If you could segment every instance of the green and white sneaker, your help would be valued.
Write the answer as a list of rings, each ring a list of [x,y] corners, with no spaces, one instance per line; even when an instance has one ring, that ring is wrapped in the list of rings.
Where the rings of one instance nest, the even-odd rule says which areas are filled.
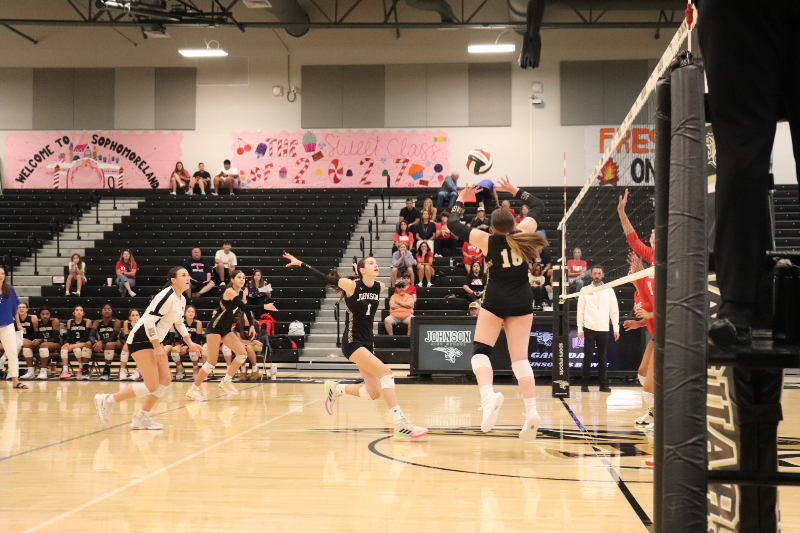
[[[406,439],[415,439],[423,437],[429,432],[428,428],[413,425],[406,419],[404,418],[395,424],[394,438],[399,440]]]
[[[333,415],[335,411],[335,407],[338,400],[344,393],[336,389],[340,382],[335,380],[325,380],[325,402],[324,404],[327,414]]]

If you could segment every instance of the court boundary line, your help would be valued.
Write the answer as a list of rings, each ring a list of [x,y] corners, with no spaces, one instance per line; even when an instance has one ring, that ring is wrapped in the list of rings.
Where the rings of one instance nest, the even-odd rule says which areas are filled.
[[[68,511],[64,512],[23,531],[22,533],[30,533],[41,529],[73,515],[83,510],[140,484],[175,467],[187,462],[243,436],[305,408],[322,400],[317,399],[291,409],[279,415],[269,419],[209,446],[188,455],[182,458],[123,485],[98,496]]]
[[[606,456],[600,455],[596,455],[605,465],[607,470],[630,505],[645,527],[649,532],[653,532],[653,522],[630,491],[626,484],[621,478],[618,471],[611,465]],[[577,426],[587,437],[596,453],[601,453],[601,450],[595,444],[588,431],[580,420],[568,404],[564,398],[558,398]]]

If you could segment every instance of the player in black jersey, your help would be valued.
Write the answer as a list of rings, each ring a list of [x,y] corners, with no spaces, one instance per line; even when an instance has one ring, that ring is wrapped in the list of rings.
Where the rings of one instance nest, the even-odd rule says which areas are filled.
[[[68,320],[66,329],[67,331],[66,336],[67,342],[61,347],[62,371],[60,378],[65,379],[72,377],[68,364],[69,352],[73,352],[79,365],[79,369],[77,377],[78,380],[88,380],[90,371],[89,366],[92,352],[91,347],[90,335],[92,328],[92,321],[84,316],[84,308],[79,305],[74,308],[73,314],[73,318]]]
[[[494,425],[504,400],[502,393],[492,391],[493,374],[489,356],[501,329],[505,328],[512,369],[518,382],[525,406],[525,421],[519,436],[523,440],[535,440],[540,419],[536,406],[534,378],[527,352],[532,322],[532,309],[533,295],[527,277],[528,265],[548,243],[545,238],[535,232],[544,207],[542,202],[511,184],[507,178],[501,178],[495,186],[495,191],[508,192],[524,201],[530,207],[528,217],[520,224],[525,230],[517,228],[513,214],[505,208],[496,209],[491,216],[491,234],[479,229],[470,229],[459,221],[464,208],[463,200],[481,189],[469,185],[460,193],[448,219],[448,227],[452,233],[481,249],[486,258],[488,279],[477,320],[473,342],[474,352],[471,363],[478,382],[483,412],[481,430],[488,433]]]
[[[27,370],[25,374],[19,377],[24,380],[34,379],[35,375],[35,370],[33,358],[34,354],[34,349],[38,348],[42,341],[38,337],[38,317],[29,313],[28,305],[24,302],[20,302],[17,309],[17,317],[22,328],[23,337],[22,342],[19,348],[26,362]],[[42,364],[39,377],[41,379],[47,379],[47,357],[45,357]]]
[[[382,396],[393,417],[395,426],[394,437],[398,439],[418,438],[427,434],[429,429],[411,424],[406,418],[398,404],[393,375],[389,367],[374,355],[373,338],[373,323],[375,314],[382,303],[381,294],[385,289],[384,283],[375,280],[379,272],[377,261],[372,257],[363,258],[356,264],[356,271],[359,277],[355,279],[340,277],[335,269],[328,276],[300,261],[290,254],[284,252],[283,257],[289,261],[286,267],[301,267],[303,271],[318,278],[328,286],[341,294],[346,304],[346,318],[344,332],[342,338],[342,351],[346,357],[357,365],[364,380],[363,384],[344,384],[334,381],[325,381],[325,409],[328,414],[333,414],[337,401],[342,395],[347,394],[365,399],[376,399]]]
[[[61,347],[60,323],[59,319],[52,317],[50,309],[44,305],[39,311],[38,332],[38,338],[42,340],[39,346],[39,351],[42,368],[46,368],[51,351],[59,354]],[[56,359],[55,355],[50,362],[52,366],[51,371],[53,375],[57,374]],[[43,377],[40,369],[39,379]],[[44,378],[48,375],[45,373]]]
[[[110,375],[111,365],[116,351],[121,349],[122,345],[119,341],[119,337],[121,328],[121,322],[113,317],[113,307],[109,304],[105,304],[101,311],[101,319],[94,322],[90,336],[93,353],[103,353],[105,365],[100,379],[106,381],[110,379]]]
[[[210,323],[206,333],[207,349],[207,358],[196,375],[193,384],[185,395],[190,399],[201,401],[205,401],[205,397],[199,387],[215,367],[217,362],[221,343],[230,348],[235,356],[226,373],[219,385],[220,389],[229,394],[235,395],[239,392],[233,384],[232,379],[240,367],[247,359],[246,351],[236,333],[232,331],[237,310],[242,310],[250,339],[255,338],[256,332],[252,315],[247,309],[247,304],[241,299],[241,293],[246,281],[245,274],[240,270],[234,270],[231,275],[230,283],[220,299],[216,315]]]
[[[127,338],[138,321],[140,317],[140,313],[135,309],[130,309],[127,320],[123,321],[121,331],[122,346],[120,356],[120,372],[119,377],[120,381],[129,380],[131,379],[136,380],[140,379],[140,375],[138,371],[132,372],[128,375],[127,366],[129,360],[130,354],[129,348],[127,342]]]
[[[175,380],[182,380],[185,376],[185,372],[181,361],[181,357],[188,354],[193,366],[193,376],[196,376],[199,370],[198,359],[199,361],[199,354],[191,351],[186,343],[179,339],[179,345],[173,346],[171,351],[172,359],[176,366]],[[191,305],[186,307],[184,315],[184,324],[188,332],[193,343],[199,345],[203,345],[203,324],[198,320],[196,320],[196,308]]]

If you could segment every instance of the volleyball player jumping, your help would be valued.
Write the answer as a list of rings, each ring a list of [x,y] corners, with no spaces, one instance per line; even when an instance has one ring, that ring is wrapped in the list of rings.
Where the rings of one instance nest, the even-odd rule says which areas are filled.
[[[330,380],[325,382],[325,409],[328,414],[333,414],[338,400],[345,394],[373,400],[383,396],[385,402],[392,414],[394,425],[394,438],[399,439],[414,439],[422,437],[428,433],[428,429],[410,423],[399,406],[395,390],[394,376],[388,366],[378,359],[374,354],[373,321],[376,312],[381,303],[381,294],[385,289],[384,283],[376,280],[379,270],[377,262],[373,257],[362,258],[355,266],[360,277],[356,280],[340,276],[335,270],[327,275],[302,262],[287,252],[282,256],[289,261],[286,267],[299,267],[305,272],[317,278],[338,292],[343,294],[347,309],[345,326],[342,338],[342,351],[346,357],[357,365],[364,380],[363,384],[345,384]]]
[[[533,294],[528,281],[528,265],[549,242],[535,231],[544,209],[544,204],[538,199],[514,186],[505,176],[495,186],[496,191],[508,192],[529,205],[529,215],[517,228],[513,213],[503,208],[495,209],[491,216],[491,234],[479,229],[471,229],[459,221],[464,208],[463,200],[478,192],[480,188],[469,185],[459,193],[458,200],[451,210],[448,220],[448,227],[452,233],[480,249],[486,257],[488,280],[484,293],[482,306],[478,315],[473,342],[474,350],[471,362],[478,384],[481,397],[482,414],[481,431],[488,433],[496,423],[504,398],[502,393],[493,391],[493,373],[489,357],[499,335],[501,327],[505,329],[512,369],[520,388],[525,410],[525,420],[519,435],[521,440],[535,440],[540,419],[536,406],[534,375],[528,359],[528,344],[531,330]]]
[[[171,383],[169,362],[161,343],[170,330],[174,326],[191,350],[199,353],[203,349],[192,341],[183,321],[186,302],[183,293],[189,289],[191,279],[187,270],[181,267],[172,267],[167,275],[167,285],[153,299],[127,338],[127,344],[144,381],[125,386],[115,394],[96,394],[94,400],[98,416],[103,424],[108,424],[111,410],[114,404],[135,397],[147,396],[141,411],[135,414],[131,425],[131,429],[158,430],[164,426],[151,419],[150,412]]]

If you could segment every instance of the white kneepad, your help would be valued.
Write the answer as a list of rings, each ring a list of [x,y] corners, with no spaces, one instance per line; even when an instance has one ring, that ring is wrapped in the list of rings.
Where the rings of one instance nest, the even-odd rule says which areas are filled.
[[[235,356],[235,361],[241,364],[245,363],[247,360],[247,355],[245,354],[240,354]]]
[[[82,357],[86,359],[91,359],[92,352],[91,348],[89,348],[85,347],[81,349],[82,353]]]
[[[519,360],[517,361],[513,361],[511,365],[512,370],[515,376],[518,381],[524,378],[532,378],[534,377],[531,365],[527,360]]]
[[[45,348],[39,348],[38,352],[40,357],[40,358],[44,359],[49,358],[49,349]]]
[[[24,347],[22,349],[22,353],[25,358],[32,358],[34,353],[33,352],[32,348],[28,348]]]
[[[126,363],[128,362],[129,358],[129,352],[127,351],[122,351],[120,355],[120,361]]]
[[[226,346],[223,345],[222,350],[223,357],[224,356],[228,357],[232,356],[232,352],[231,349]]]
[[[478,353],[472,356],[471,360],[471,364],[473,372],[475,372],[481,368],[487,368],[491,369],[491,363],[489,358],[487,355]]]
[[[114,357],[114,351],[113,349],[111,350],[104,350],[104,357],[105,361],[112,361]]]
[[[76,358],[81,358],[83,357],[82,350],[81,348],[74,348],[72,351]]]
[[[214,370],[214,365],[213,365],[206,361],[203,365],[202,364],[201,370],[209,374]]]
[[[189,357],[192,362],[194,362],[198,361],[199,357],[197,353],[195,352],[190,351],[189,353]]]
[[[391,373],[380,378],[381,389],[395,389],[394,377]]]
[[[68,357],[69,352],[67,349],[63,348],[60,350],[60,354],[63,359],[67,359]]]
[[[178,363],[180,362],[180,354],[176,351],[178,350],[173,350],[171,354],[171,360],[172,358],[173,362]]]
[[[145,396],[151,394],[151,393],[147,386],[144,382],[137,382],[132,385],[132,389],[136,397],[140,397]]]
[[[155,391],[151,393],[152,395],[158,398],[162,397],[163,395],[166,391],[168,387],[169,386],[165,385],[159,384]]]
[[[359,397],[363,399],[371,400],[373,399],[369,393],[364,385],[361,385],[358,390]]]

